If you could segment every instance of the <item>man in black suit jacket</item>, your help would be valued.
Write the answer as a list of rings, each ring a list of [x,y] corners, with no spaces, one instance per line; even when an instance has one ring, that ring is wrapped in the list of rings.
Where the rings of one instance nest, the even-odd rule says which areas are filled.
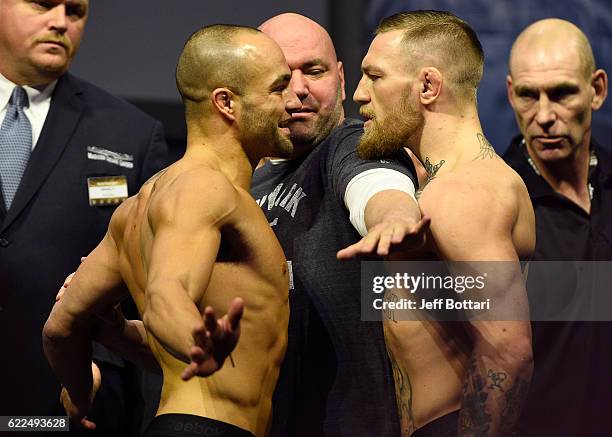
[[[89,253],[103,236],[114,207],[124,196],[136,193],[142,183],[165,165],[167,149],[161,124],[130,105],[66,72],[79,45],[87,17],[88,0],[54,0],[50,1],[2,0],[0,7],[0,124],[7,110],[10,96],[16,86],[22,86],[30,100],[25,113],[32,127],[33,149],[12,203],[0,202],[0,345],[2,352],[0,362],[0,415],[63,415],[58,401],[60,388],[43,356],[41,344],[41,330],[53,304],[57,288],[67,273],[76,270],[80,257]],[[101,435],[120,435],[129,427],[124,414],[135,407],[124,393],[126,386],[134,382],[134,378],[126,378],[123,362],[96,347],[105,383],[96,400],[97,421]],[[6,159],[6,152],[0,144],[0,159]]]

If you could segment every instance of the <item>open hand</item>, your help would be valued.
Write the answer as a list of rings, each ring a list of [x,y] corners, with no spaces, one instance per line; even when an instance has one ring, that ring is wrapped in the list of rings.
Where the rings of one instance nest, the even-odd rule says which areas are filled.
[[[240,323],[244,310],[244,301],[240,298],[235,298],[231,303],[227,314],[220,319],[216,318],[213,307],[208,306],[204,311],[203,324],[195,328],[192,333],[195,343],[190,352],[191,363],[187,366],[182,375],[182,379],[186,381],[195,376],[208,376],[221,368],[225,360],[234,349],[240,336]]]
[[[360,241],[337,252],[337,259],[342,260],[351,259],[361,255],[380,256],[387,256],[392,253],[413,251],[421,248],[425,243],[426,234],[431,221],[428,217],[424,217],[417,222],[406,220],[397,220],[381,223],[371,228],[366,235]]]

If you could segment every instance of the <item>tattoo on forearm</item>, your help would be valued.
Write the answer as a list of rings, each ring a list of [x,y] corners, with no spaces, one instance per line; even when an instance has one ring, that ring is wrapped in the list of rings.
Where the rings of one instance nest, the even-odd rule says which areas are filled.
[[[505,393],[505,401],[506,403],[502,414],[501,431],[505,433],[510,432],[513,428],[518,420],[522,409],[522,406],[527,396],[529,388],[529,382],[523,379],[518,379]]]
[[[409,377],[403,369],[399,366],[390,350],[387,351],[391,362],[395,387],[396,399],[400,421],[401,435],[405,437],[409,436],[416,430],[412,410],[412,389]]]
[[[487,373],[488,377],[490,378],[492,382],[490,386],[488,387],[491,389],[498,389],[503,392],[504,392],[504,390],[501,385],[507,378],[507,374],[504,372],[497,372],[492,369],[489,369]]]
[[[487,435],[492,432],[496,435],[505,435],[512,431],[519,417],[523,403],[527,395],[529,386],[529,382],[519,376],[513,377],[504,371],[488,368],[485,376],[485,366],[473,356],[469,364],[463,389],[463,396],[460,414],[460,437],[478,437]]]
[[[463,397],[462,401],[459,421],[460,431],[459,435],[466,437],[478,437],[486,435],[489,432],[491,424],[491,416],[487,411],[486,406],[489,395],[485,378],[480,374],[477,364],[476,359],[472,358],[468,367],[463,388]]]
[[[434,165],[430,162],[428,157],[425,158],[425,163],[423,164],[427,174],[426,180],[425,180],[420,188],[416,193],[416,198],[418,199],[422,192],[429,182],[434,179],[437,173],[442,166],[445,162],[445,160],[441,160],[439,163]]]
[[[476,133],[480,146],[480,150],[478,156],[473,160],[484,159],[492,159],[498,157],[493,147],[490,142],[486,139],[484,135],[480,133]]]

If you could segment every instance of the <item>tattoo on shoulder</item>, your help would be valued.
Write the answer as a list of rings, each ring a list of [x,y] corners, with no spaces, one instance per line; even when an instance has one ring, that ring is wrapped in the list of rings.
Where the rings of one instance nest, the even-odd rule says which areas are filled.
[[[399,366],[390,350],[387,351],[390,359],[395,387],[396,399],[400,421],[401,433],[402,436],[409,436],[416,430],[415,425],[412,408],[412,389],[410,379],[406,372]]]
[[[416,193],[416,198],[418,199],[429,182],[430,183],[434,179],[437,173],[442,166],[445,162],[445,160],[441,160],[438,164],[433,164],[430,162],[428,157],[425,158],[424,168],[427,174],[426,180],[424,182],[422,186]]]
[[[476,133],[480,146],[480,150],[478,156],[474,160],[482,159],[482,160],[486,159],[490,159],[497,158],[498,156],[490,142],[486,139],[484,135],[480,133]]]

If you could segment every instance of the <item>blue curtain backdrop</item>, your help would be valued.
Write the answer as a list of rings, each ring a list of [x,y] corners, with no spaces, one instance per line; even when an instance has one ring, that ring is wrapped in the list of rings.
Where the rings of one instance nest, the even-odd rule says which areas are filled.
[[[538,0],[369,0],[366,11],[370,36],[379,21],[386,16],[402,11],[424,9],[447,10],[467,21],[476,30],[485,52],[485,70],[478,96],[479,111],[485,133],[499,153],[505,151],[512,137],[518,133],[512,110],[507,100],[505,86],[505,78],[508,72],[507,61],[512,43],[516,37],[527,25],[542,18],[557,17],[573,22],[585,32],[592,44],[597,66],[612,76],[612,0]],[[594,135],[602,145],[612,149],[612,96],[598,112],[594,114]]]

